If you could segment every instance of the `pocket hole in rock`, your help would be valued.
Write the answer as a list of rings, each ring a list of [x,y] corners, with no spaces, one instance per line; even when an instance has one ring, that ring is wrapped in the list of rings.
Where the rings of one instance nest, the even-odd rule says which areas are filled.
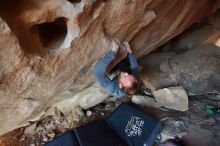
[[[80,3],[82,1],[80,0],[66,0],[69,1],[71,3]]]
[[[57,18],[55,21],[51,22],[47,22],[40,24],[36,24],[31,28],[37,31],[39,38],[41,42],[44,47],[50,50],[59,49],[59,48],[62,44],[64,41],[67,34],[67,24],[66,26],[67,19],[63,17],[59,17],[61,18]]]

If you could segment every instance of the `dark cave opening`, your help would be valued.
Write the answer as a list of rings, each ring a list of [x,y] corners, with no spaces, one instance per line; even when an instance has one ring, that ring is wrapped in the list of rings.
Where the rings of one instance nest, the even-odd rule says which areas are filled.
[[[61,17],[52,22],[48,22],[40,24],[36,24],[33,26],[31,27],[34,28],[36,30],[43,45],[45,47],[48,49],[52,50],[54,49],[58,49],[59,47],[63,42],[67,34],[67,31],[66,18]]]
[[[82,1],[80,0],[66,0],[69,1],[71,3],[80,3]]]

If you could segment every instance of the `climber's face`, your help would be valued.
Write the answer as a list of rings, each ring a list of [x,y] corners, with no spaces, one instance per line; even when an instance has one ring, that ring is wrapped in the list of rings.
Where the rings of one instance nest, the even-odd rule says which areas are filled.
[[[132,86],[136,81],[137,83],[137,81],[136,77],[132,75],[127,73],[128,72],[123,72],[120,74],[119,81],[120,85],[121,83],[121,87],[132,87]]]
[[[123,72],[120,74],[119,81],[119,87],[125,91],[128,95],[134,95],[137,91],[137,82],[138,82],[135,76],[129,74],[125,72]]]

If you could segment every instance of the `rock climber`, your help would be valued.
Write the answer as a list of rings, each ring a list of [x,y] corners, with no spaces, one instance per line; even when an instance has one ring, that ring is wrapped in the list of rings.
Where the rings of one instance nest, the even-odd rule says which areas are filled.
[[[116,97],[118,98],[116,99],[121,99],[130,95],[134,95],[138,90],[138,82],[139,74],[137,61],[135,57],[132,53],[132,50],[128,42],[126,42],[122,43],[122,46],[126,47],[128,53],[128,57],[130,64],[130,74],[129,72],[121,71],[118,76],[117,76],[112,79],[111,80],[107,73],[108,66],[116,57],[119,48],[118,44],[114,41],[112,41],[112,50],[104,57],[97,63],[93,70],[93,73],[98,83],[110,94]]]

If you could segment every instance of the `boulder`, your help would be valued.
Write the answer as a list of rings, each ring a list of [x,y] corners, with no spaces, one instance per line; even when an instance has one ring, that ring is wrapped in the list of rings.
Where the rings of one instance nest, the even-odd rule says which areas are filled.
[[[58,103],[75,97],[78,99],[76,95],[80,95],[80,92],[92,85],[96,81],[92,75],[92,69],[99,59],[105,55],[110,49],[110,43],[112,39],[118,39],[121,41],[129,41],[137,58],[145,55],[179,34],[192,24],[201,18],[209,15],[219,7],[218,1],[200,0],[182,0],[184,1],[174,0],[165,1],[159,0],[140,0],[136,1],[126,0],[91,0],[79,0],[75,1],[71,0],[49,0],[45,1],[21,0],[0,1],[0,88],[0,135],[21,126],[25,125],[32,120],[36,120],[43,115],[46,109]],[[92,102],[92,105],[86,105],[87,108],[102,101],[97,99],[98,102]]]
[[[146,87],[152,90],[155,90],[172,86],[177,86],[176,76],[171,67],[170,66],[169,59],[177,54],[170,52],[166,53],[166,52],[164,53],[153,53],[149,55],[148,55],[140,60],[140,66],[144,67],[141,73],[141,79]]]
[[[180,111],[184,111],[188,110],[188,97],[185,91],[182,87],[168,87],[170,88],[165,88],[154,91],[153,90],[153,95],[156,101],[160,103],[160,105],[169,109],[177,110]]]
[[[102,89],[98,84],[99,83],[96,83],[92,85],[84,90],[80,92],[75,95],[74,96],[62,101],[57,103],[52,106],[55,107],[56,107],[62,111],[62,112],[67,113],[79,106],[80,107],[84,109],[87,109],[93,107],[93,106],[98,104],[102,102],[108,98],[109,96],[109,94]]]
[[[151,54],[145,58],[141,61],[144,69],[141,76],[145,86],[153,90],[155,90],[171,86],[175,86],[179,85],[183,87],[186,91],[188,95],[194,95],[208,93],[215,93],[220,94],[220,48],[213,44],[206,44],[180,54],[176,55],[170,55],[170,53],[155,53]],[[152,62],[159,62],[156,64],[152,63],[152,65],[149,64]],[[161,58],[161,60],[158,61],[158,58]]]
[[[147,87],[153,90],[179,85],[184,87],[189,95],[201,94],[208,93],[219,93],[219,79],[220,81],[219,72],[219,57],[220,51],[219,47],[220,33],[220,16],[219,18],[220,11],[218,10],[211,16],[205,18],[191,27],[185,31],[180,35],[163,46],[158,49],[157,53],[153,53],[144,57],[140,60],[140,64],[143,68],[142,79]]]
[[[165,88],[153,91],[153,94],[154,98],[146,96],[136,95],[132,96],[132,102],[136,104],[141,106],[157,108],[164,107],[168,109],[170,109],[180,111],[184,111],[188,110],[188,97],[185,91],[182,87],[168,87],[170,88]]]
[[[150,97],[138,95],[133,95],[132,98],[132,102],[138,105],[148,107],[158,108],[161,107],[160,103],[158,103],[154,100],[155,99]]]
[[[212,44],[209,44],[202,46],[189,51],[183,54],[178,55],[172,58],[171,57],[170,63],[176,75],[177,80],[178,84],[184,87],[188,94],[192,94],[213,93],[220,93],[220,48]]]
[[[170,118],[162,119],[162,121],[164,126],[161,132],[161,140],[162,142],[168,139],[172,139],[176,137],[179,137],[180,138],[186,135],[187,135],[188,129],[188,125],[187,120],[185,116],[184,118],[186,119],[185,121],[182,119],[176,119]]]

